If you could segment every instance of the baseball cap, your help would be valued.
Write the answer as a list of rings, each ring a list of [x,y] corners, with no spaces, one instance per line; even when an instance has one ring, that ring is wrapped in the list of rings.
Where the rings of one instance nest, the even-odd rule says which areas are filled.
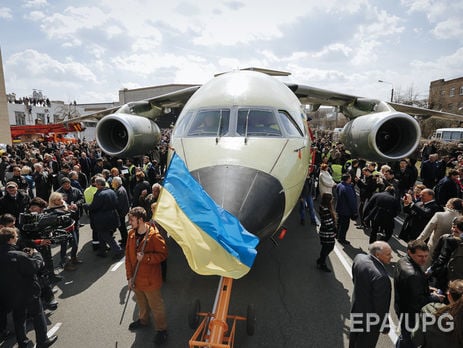
[[[6,184],[6,188],[11,187],[18,187],[17,183],[13,181],[10,181]]]

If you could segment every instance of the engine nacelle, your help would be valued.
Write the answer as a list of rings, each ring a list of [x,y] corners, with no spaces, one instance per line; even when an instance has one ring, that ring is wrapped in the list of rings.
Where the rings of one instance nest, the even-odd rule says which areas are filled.
[[[116,113],[105,117],[98,122],[96,129],[96,139],[101,149],[109,155],[119,157],[129,157],[142,155],[148,152],[158,145],[161,137],[160,130],[157,124],[152,120],[145,117],[121,113]]]
[[[341,141],[351,153],[355,157],[363,158],[368,160],[384,162],[395,161],[408,157],[414,152],[420,142],[421,132],[418,122],[412,117],[406,114],[398,112],[385,111],[358,117],[347,123],[344,127],[340,135]]]

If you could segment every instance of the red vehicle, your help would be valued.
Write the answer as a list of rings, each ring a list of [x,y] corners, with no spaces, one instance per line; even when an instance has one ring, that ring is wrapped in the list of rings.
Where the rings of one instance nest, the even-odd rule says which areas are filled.
[[[78,122],[71,122],[64,124],[65,123],[59,124],[35,125],[11,126],[11,135],[14,143],[38,140],[43,140],[66,143],[77,143],[79,139],[66,134],[73,132],[79,132],[83,130],[82,124]]]

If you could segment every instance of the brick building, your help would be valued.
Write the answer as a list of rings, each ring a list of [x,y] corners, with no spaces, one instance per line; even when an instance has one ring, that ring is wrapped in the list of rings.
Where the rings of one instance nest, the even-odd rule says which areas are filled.
[[[459,77],[451,80],[446,81],[443,79],[435,80],[430,83],[429,100],[429,108],[431,109],[453,113],[459,114],[463,114],[463,77]]]

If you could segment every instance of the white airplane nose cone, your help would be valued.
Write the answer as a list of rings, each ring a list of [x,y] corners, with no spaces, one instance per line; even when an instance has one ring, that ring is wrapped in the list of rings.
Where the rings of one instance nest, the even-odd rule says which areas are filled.
[[[220,165],[196,170],[191,173],[200,183],[205,190],[214,200],[214,201],[239,219],[243,226],[250,232],[256,235],[261,239],[272,235],[278,227],[282,219],[285,207],[285,196],[281,184],[272,176],[264,172],[241,166],[234,166]]]

